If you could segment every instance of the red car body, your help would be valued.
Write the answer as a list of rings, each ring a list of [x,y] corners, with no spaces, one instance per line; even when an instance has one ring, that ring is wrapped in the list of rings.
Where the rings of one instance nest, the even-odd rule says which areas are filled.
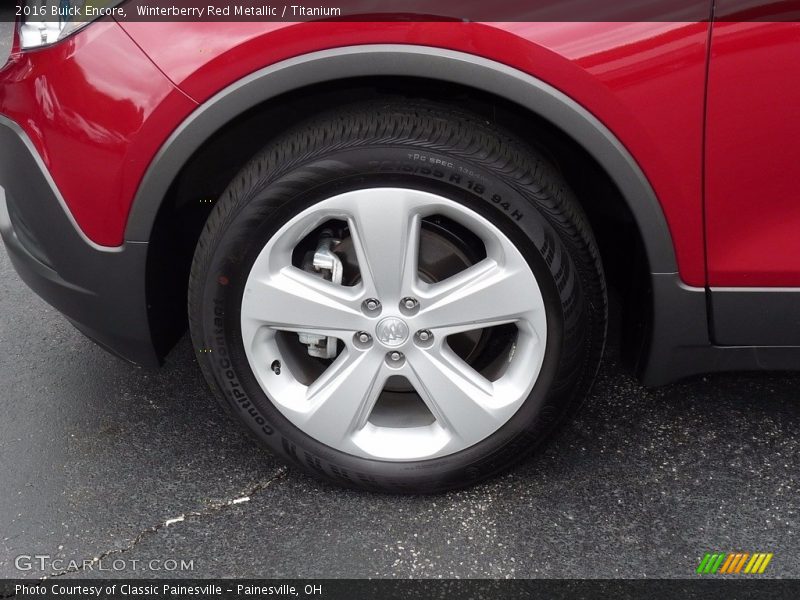
[[[645,283],[630,296],[631,311],[638,307],[631,352],[645,381],[660,384],[695,372],[748,368],[790,368],[798,364],[800,317],[794,298],[800,285],[800,214],[794,170],[800,136],[800,83],[792,76],[800,65],[800,24],[709,19],[710,1],[696,22],[535,23],[387,22],[226,23],[117,22],[106,18],[51,46],[30,52],[16,48],[0,74],[0,113],[16,126],[65,204],[64,210],[89,252],[116,257],[114,266],[51,266],[66,283],[88,289],[95,299],[117,285],[131,291],[123,309],[146,331],[123,333],[110,322],[89,322],[73,301],[52,300],[53,275],[44,284],[31,274],[25,279],[99,342],[136,363],[156,363],[174,340],[172,304],[180,286],[163,293],[157,273],[171,242],[158,234],[163,204],[176,187],[177,176],[223,128],[191,134],[191,124],[217,110],[219,123],[232,122],[265,102],[276,108],[287,94],[303,94],[305,111],[312,110],[314,85],[341,94],[360,77],[391,79],[416,78],[469,87],[446,69],[418,75],[401,60],[395,72],[369,72],[370,56],[398,48],[419,56],[433,51],[455,63],[471,57],[511,77],[526,77],[569,101],[576,113],[601,125],[613,146],[634,162],[629,172],[608,175],[619,189],[639,173],[658,204],[649,206],[643,194],[623,192],[625,213],[632,216],[644,255]],[[293,83],[272,79],[275,90],[220,110],[218,101],[236,87],[279,74],[283,68],[325,59],[333,54],[351,57],[353,74],[339,76],[334,68],[310,82],[304,74]],[[100,292],[81,284],[82,271],[96,269],[108,274]],[[59,249],[36,232],[50,263],[58,263]],[[487,83],[474,81],[482,94],[504,96]],[[716,1],[717,15],[724,15],[729,0]],[[533,105],[519,110],[546,120]],[[667,235],[669,249],[659,246],[657,235]],[[602,168],[607,155],[600,151],[594,157]],[[321,95],[317,109],[324,109],[328,96]],[[571,136],[579,148],[585,141]]]

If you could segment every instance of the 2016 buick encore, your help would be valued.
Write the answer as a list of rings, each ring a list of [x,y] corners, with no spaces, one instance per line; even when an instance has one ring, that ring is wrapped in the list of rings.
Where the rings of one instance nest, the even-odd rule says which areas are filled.
[[[92,22],[19,17],[10,59],[0,74],[0,229],[14,266],[32,288],[104,348],[136,364],[156,367],[188,325],[203,373],[223,406],[275,454],[315,475],[346,485],[389,491],[431,492],[458,487],[493,475],[524,457],[587,395],[601,360],[607,333],[607,288],[621,297],[621,348],[645,384],[656,385],[701,372],[742,369],[787,369],[800,367],[800,205],[797,182],[800,130],[800,23],[736,21],[736,1],[699,1],[695,20],[619,22],[483,22],[386,20],[283,22],[144,22],[108,17]],[[81,0],[61,0],[59,6],[84,6]]]

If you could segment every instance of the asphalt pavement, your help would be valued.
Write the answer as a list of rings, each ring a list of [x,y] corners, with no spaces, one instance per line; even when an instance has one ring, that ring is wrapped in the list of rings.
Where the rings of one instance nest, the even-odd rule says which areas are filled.
[[[201,577],[692,577],[704,552],[774,552],[766,577],[800,577],[800,487],[800,374],[741,374],[701,377],[655,390],[644,389],[615,362],[613,346],[592,395],[575,421],[562,428],[540,453],[509,474],[465,491],[430,497],[397,497],[342,490],[320,483],[284,466],[250,440],[217,406],[202,379],[187,338],[178,345],[160,371],[135,368],[103,352],[24,286],[14,271],[4,250],[0,254],[0,577],[196,576]],[[0,54],[7,37],[8,23],[0,23]],[[45,555],[44,568],[28,556]]]
[[[92,576],[433,577],[691,577],[705,551],[774,552],[767,575],[800,577],[798,474],[800,470],[800,376],[756,374],[716,375],[648,391],[609,359],[592,394],[576,421],[564,427],[540,453],[509,474],[465,491],[430,497],[397,497],[341,490],[318,482],[284,466],[250,440],[217,406],[203,381],[187,338],[173,351],[161,371],[142,370],[114,358],[88,340],[19,281],[3,249],[0,264],[0,577],[36,577],[74,570],[74,563],[104,559],[63,577]],[[142,572],[151,560],[191,562],[191,571]],[[16,557],[40,554],[62,561],[57,569],[24,569],[30,562]]]

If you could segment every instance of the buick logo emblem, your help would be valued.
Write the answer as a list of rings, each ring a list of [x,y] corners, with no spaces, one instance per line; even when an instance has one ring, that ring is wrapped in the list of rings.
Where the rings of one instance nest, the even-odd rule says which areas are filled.
[[[376,337],[384,346],[395,347],[402,345],[407,339],[409,335],[409,329],[406,323],[401,319],[394,317],[387,317],[379,322],[376,329]]]

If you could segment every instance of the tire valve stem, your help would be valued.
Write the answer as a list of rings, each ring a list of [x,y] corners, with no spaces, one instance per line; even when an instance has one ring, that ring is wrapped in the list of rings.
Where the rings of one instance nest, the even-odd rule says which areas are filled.
[[[276,375],[280,375],[281,373],[281,362],[278,360],[274,360],[271,365],[271,369]]]

